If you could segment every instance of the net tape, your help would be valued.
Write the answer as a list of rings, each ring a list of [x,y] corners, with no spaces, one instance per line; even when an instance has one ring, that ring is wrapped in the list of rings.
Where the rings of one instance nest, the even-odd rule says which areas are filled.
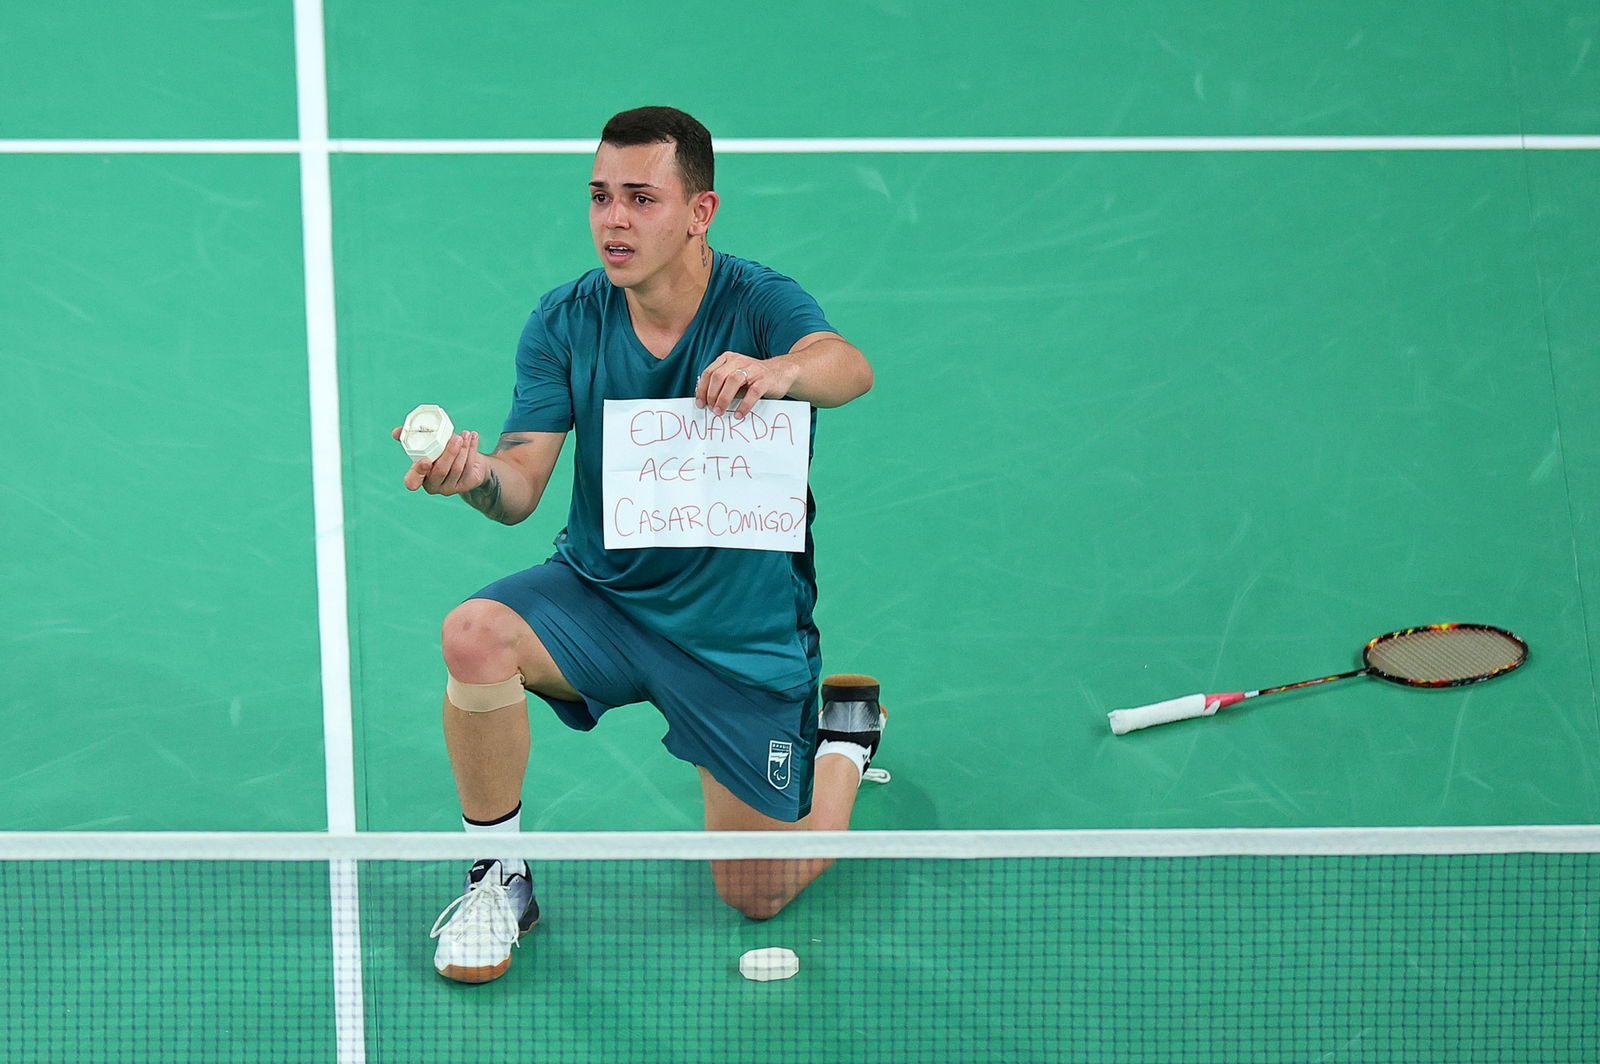
[[[525,832],[517,836],[517,851],[539,860],[677,860],[810,858],[969,859],[1024,857],[1100,858],[1254,855],[1334,855],[1600,852],[1600,825],[1511,825],[1474,827],[1132,829],[959,831]],[[0,860],[467,860],[482,856],[483,842],[459,832],[363,832],[348,834],[305,832],[0,832]]]

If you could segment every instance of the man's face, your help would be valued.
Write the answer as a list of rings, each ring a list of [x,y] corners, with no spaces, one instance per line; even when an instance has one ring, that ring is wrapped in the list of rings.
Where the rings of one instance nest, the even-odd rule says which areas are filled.
[[[696,231],[696,197],[686,200],[683,184],[676,165],[673,142],[621,147],[602,143],[596,153],[590,188],[590,225],[597,252],[610,280],[621,288],[643,287],[682,260],[686,247]]]

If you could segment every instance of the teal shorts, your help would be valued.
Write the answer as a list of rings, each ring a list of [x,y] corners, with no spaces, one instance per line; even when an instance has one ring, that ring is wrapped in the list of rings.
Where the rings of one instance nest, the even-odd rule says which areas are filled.
[[[655,705],[669,724],[662,744],[677,758],[701,767],[752,808],[781,821],[795,822],[810,812],[818,710],[819,640],[815,627],[801,633],[812,667],[812,683],[799,697],[761,690],[718,672],[658,634],[643,628],[557,556],[541,565],[501,579],[471,597],[503,603],[524,618],[583,702],[573,703],[542,696],[564,723],[577,730],[590,731],[609,708],[644,702]]]

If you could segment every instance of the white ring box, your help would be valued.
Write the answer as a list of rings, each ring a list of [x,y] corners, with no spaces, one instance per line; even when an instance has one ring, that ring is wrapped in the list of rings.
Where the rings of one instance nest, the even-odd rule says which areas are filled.
[[[407,417],[403,426],[400,441],[408,455],[414,460],[434,460],[441,454],[453,434],[454,428],[450,418],[442,408],[436,405],[424,404],[416,407]]]
[[[739,969],[742,976],[753,981],[776,981],[790,978],[798,973],[799,961],[795,951],[781,947],[769,947],[747,951],[739,959]]]

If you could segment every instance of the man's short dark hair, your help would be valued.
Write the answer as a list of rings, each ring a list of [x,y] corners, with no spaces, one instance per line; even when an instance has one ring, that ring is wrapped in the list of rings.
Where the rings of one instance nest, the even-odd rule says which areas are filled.
[[[649,106],[625,111],[613,116],[602,131],[601,142],[620,147],[627,147],[658,143],[674,142],[676,163],[687,194],[692,195],[714,189],[714,157],[710,132],[698,121],[683,111],[671,107]]]

